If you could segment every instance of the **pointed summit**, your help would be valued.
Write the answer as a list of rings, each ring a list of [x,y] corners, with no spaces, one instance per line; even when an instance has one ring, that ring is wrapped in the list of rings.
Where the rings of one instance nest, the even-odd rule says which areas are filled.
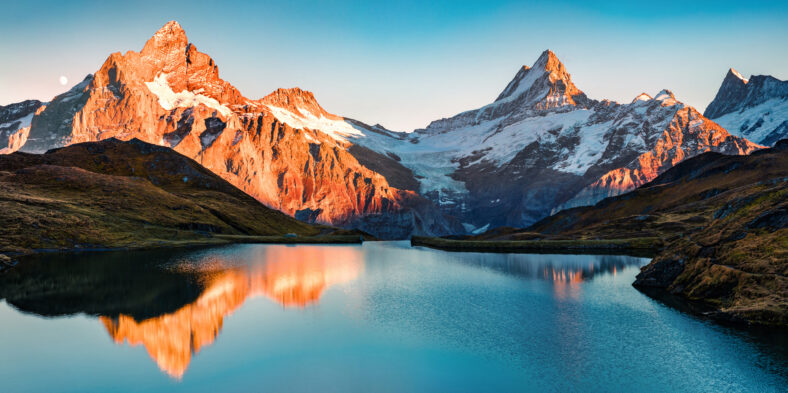
[[[642,93],[633,99],[632,103],[635,103],[641,101],[648,101],[652,99],[653,98],[644,92]]]
[[[662,89],[654,98],[655,99],[661,101],[669,100],[670,99],[675,100],[675,97],[671,90],[666,89]]]
[[[729,77],[733,77],[738,79],[742,81],[744,84],[748,83],[748,79],[744,78],[740,73],[733,68],[730,68],[727,75],[726,74],[726,79]]]
[[[534,64],[532,68],[542,69],[548,72],[565,72],[564,66],[558,58],[553,51],[548,49],[543,52]]]
[[[188,43],[188,40],[185,32],[178,22],[173,20],[168,22],[155,33],[146,43],[141,52],[144,56],[157,56],[167,53],[174,49],[185,49]]]
[[[741,74],[731,67],[726,74],[720,87],[714,99],[706,108],[704,112],[704,116],[713,119],[733,111],[741,105],[747,97],[748,93],[748,84],[749,80],[744,78]]]
[[[572,83],[570,75],[553,51],[548,49],[541,54],[532,67],[523,66],[495,101],[497,104],[521,99],[526,105],[533,106],[537,109],[541,110],[568,105],[576,105],[575,98],[585,101],[585,95]]]

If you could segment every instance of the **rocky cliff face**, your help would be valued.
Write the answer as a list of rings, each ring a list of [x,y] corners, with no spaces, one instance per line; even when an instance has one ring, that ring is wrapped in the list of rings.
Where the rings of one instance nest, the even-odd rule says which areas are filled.
[[[8,154],[18,150],[22,146],[26,143],[29,134],[31,121],[35,114],[41,109],[44,104],[37,100],[27,100],[22,102],[12,104],[5,106],[0,106],[0,154]]]
[[[728,72],[715,98],[705,110],[704,115],[713,120],[735,135],[742,136],[754,142],[770,146],[779,140],[788,137],[788,81],[782,81],[767,75],[759,75],[746,79],[732,67]]]
[[[338,116],[331,115],[318,105],[311,93],[296,89],[281,89],[260,100],[246,99],[239,91],[219,77],[218,67],[209,56],[198,51],[177,22],[170,22],[159,30],[139,52],[113,53],[98,71],[68,92],[57,97],[33,120],[28,142],[21,150],[34,152],[75,143],[115,138],[126,140],[133,138],[170,147],[195,160],[266,205],[306,221],[361,228],[383,238],[400,238],[412,233],[440,235],[462,230],[458,223],[443,215],[417,194],[390,186],[385,177],[363,166],[348,151],[350,144],[342,137],[348,133],[361,133]],[[345,129],[321,131],[326,122],[342,123]]]

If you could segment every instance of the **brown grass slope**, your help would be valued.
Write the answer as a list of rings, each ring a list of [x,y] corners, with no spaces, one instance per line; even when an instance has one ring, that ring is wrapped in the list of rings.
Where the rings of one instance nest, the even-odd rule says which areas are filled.
[[[665,245],[651,263],[642,269],[634,286],[662,288],[668,292],[710,307],[709,316],[719,319],[750,324],[786,327],[788,322],[788,140],[783,140],[770,149],[761,150],[748,156],[727,156],[709,153],[684,161],[649,183],[630,193],[603,201],[592,207],[577,208],[558,213],[522,231],[510,230],[499,231],[498,237],[539,236],[584,238],[660,237]]]
[[[99,142],[78,144],[40,154],[14,153],[0,158],[0,252],[24,252],[37,249],[59,249],[133,247],[238,241],[251,236],[279,236],[289,233],[312,236],[334,231],[330,228],[306,224],[265,206],[190,159],[170,149],[145,143],[135,139],[127,142],[110,139]]]

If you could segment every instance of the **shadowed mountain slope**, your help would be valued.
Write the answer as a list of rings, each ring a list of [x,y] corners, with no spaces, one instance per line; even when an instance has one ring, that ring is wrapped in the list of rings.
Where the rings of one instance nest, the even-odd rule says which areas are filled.
[[[295,233],[302,235],[316,235],[333,229],[306,224],[265,206],[192,160],[168,148],[153,145],[134,139],[125,143],[114,138],[99,142],[81,143],[50,151],[45,154],[14,153],[0,157],[0,208],[3,212],[0,222],[0,251],[22,251],[29,249],[136,247],[199,241],[211,242],[211,234],[256,236]]]

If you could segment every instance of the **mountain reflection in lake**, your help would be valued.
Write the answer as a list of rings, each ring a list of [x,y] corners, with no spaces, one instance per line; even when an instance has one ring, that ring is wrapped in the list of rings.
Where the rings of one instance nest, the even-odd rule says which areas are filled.
[[[80,313],[97,314],[115,342],[143,345],[162,371],[179,379],[186,370],[193,354],[212,343],[221,330],[224,318],[243,304],[249,297],[264,295],[286,307],[303,307],[318,301],[325,288],[355,279],[363,269],[362,255],[359,247],[313,247],[267,246],[247,249],[241,252],[235,248],[190,252],[140,252],[134,255],[116,252],[97,254],[43,256],[22,264],[19,269],[2,278],[2,295],[11,303],[23,310],[47,316]]]
[[[273,246],[259,249],[250,254],[243,254],[241,260],[220,254],[193,255],[194,260],[180,260],[178,267],[199,277],[204,286],[202,294],[194,301],[171,313],[139,321],[130,316],[122,314],[117,317],[99,317],[116,343],[127,342],[132,345],[143,344],[161,369],[173,377],[180,378],[186,370],[193,354],[198,352],[204,346],[212,344],[220,330],[224,319],[252,296],[264,295],[286,307],[303,307],[318,300],[327,287],[354,279],[364,267],[358,248],[346,247],[342,248],[282,247]]]
[[[8,302],[23,310],[46,315],[64,315],[82,312],[97,315],[115,342],[144,346],[162,371],[177,379],[183,376],[194,354],[213,342],[221,330],[224,319],[251,297],[263,295],[285,307],[304,307],[317,302],[328,287],[354,280],[364,269],[364,254],[361,247],[267,245],[260,247],[238,246],[185,252],[157,251],[41,256],[27,262],[5,277],[2,293]],[[567,288],[597,274],[614,273],[631,265],[642,264],[642,259],[622,256],[533,255],[468,253],[455,255],[456,262],[523,277],[554,281],[558,292],[568,292]]]
[[[379,391],[483,390],[522,391],[526,382],[549,374],[553,391],[596,387],[602,376],[619,378],[616,383],[637,390],[653,375],[671,374],[662,391],[693,391],[694,379],[744,381],[767,391],[785,378],[778,372],[785,358],[761,354],[760,344],[750,344],[723,330],[666,308],[630,287],[634,276],[647,259],[623,256],[452,253],[411,247],[405,242],[371,242],[359,245],[237,245],[202,249],[39,255],[0,275],[0,298],[22,314],[0,304],[6,335],[0,335],[0,353],[11,353],[8,363],[0,357],[0,379],[31,391],[79,390],[84,391],[121,390],[250,391],[263,379],[271,391],[312,391],[326,387],[336,391],[366,391],[373,382]],[[70,333],[68,341],[33,333],[38,325],[58,331],[78,322],[82,327]],[[38,366],[64,372],[39,380],[32,375]],[[152,358],[163,381],[146,373]],[[730,375],[720,371],[736,366],[748,369]],[[657,371],[654,365],[692,363]],[[141,346],[147,354],[144,362],[134,355],[138,350]],[[26,314],[58,318],[30,319]],[[107,332],[116,347],[107,344]]]

